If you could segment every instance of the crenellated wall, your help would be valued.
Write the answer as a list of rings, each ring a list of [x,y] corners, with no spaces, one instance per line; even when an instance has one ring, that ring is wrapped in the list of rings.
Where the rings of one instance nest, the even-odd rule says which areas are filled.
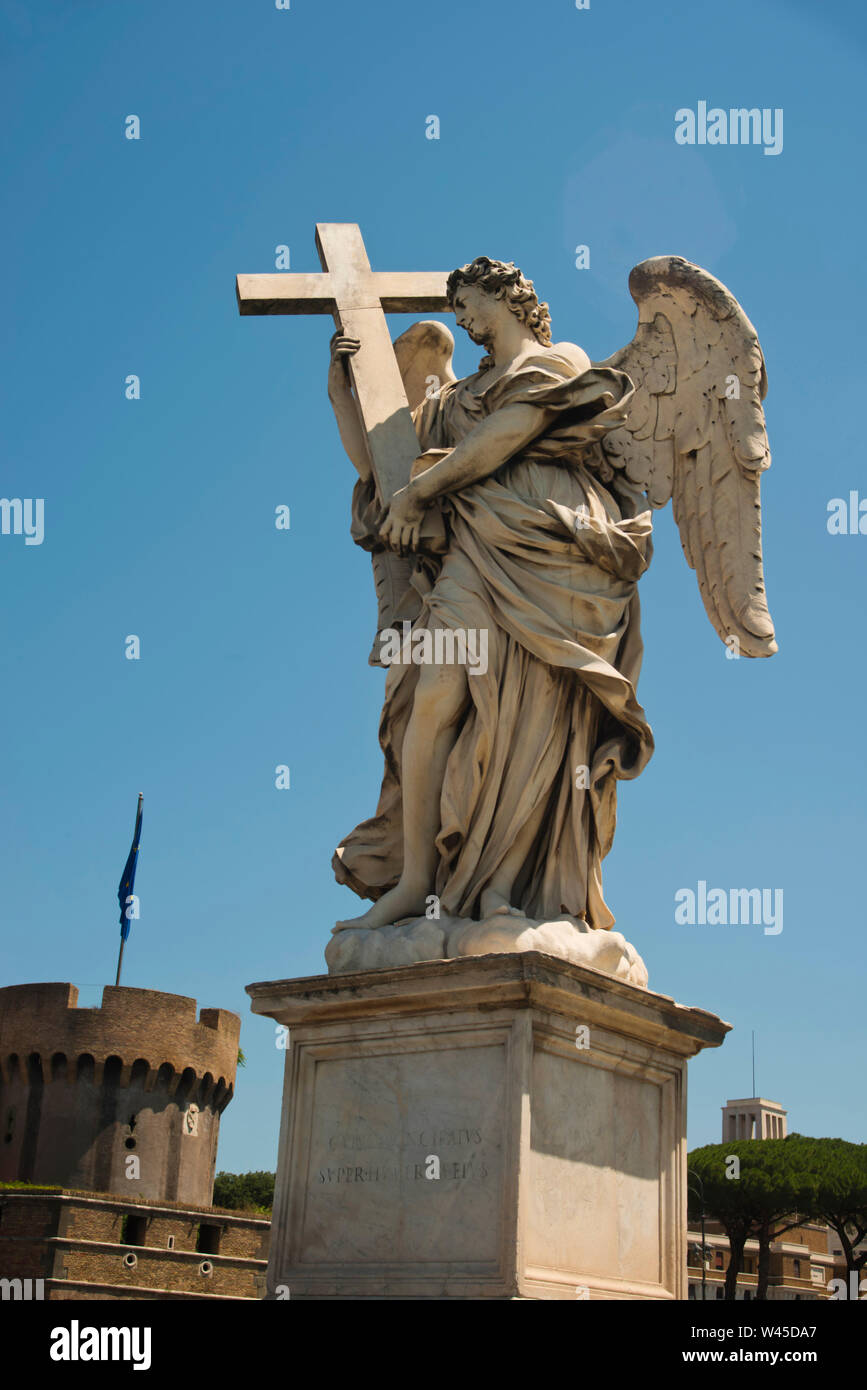
[[[203,1008],[197,1019],[195,999],[150,990],[105,986],[100,1008],[77,1008],[77,987],[67,983],[43,983],[0,988],[0,1179],[60,1185],[80,1189],[209,1205],[212,1196],[220,1115],[233,1095],[241,1019],[229,1010]]]

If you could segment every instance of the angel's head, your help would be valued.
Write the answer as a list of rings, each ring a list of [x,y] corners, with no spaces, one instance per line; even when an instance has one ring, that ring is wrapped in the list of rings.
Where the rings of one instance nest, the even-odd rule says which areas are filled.
[[[464,328],[473,341],[490,348],[496,334],[497,323],[505,312],[513,314],[527,326],[537,341],[546,345],[551,343],[551,321],[547,304],[540,303],[533,285],[515,265],[481,256],[452,272],[448,278],[446,292],[449,305],[455,313],[457,323]],[[490,364],[486,357],[481,366]]]

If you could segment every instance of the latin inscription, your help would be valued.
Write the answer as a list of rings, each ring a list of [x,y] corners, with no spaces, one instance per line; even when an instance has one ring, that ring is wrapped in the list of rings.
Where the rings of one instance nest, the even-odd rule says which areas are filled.
[[[357,1164],[338,1163],[319,1168],[316,1179],[320,1184],[412,1182],[431,1180],[432,1170],[438,1179],[465,1182],[484,1181],[489,1171],[478,1150],[483,1142],[482,1131],[476,1128],[448,1128],[434,1127],[397,1131],[377,1135],[370,1132],[337,1131],[328,1137],[328,1148],[335,1158],[345,1158],[348,1152],[360,1154],[366,1151],[390,1152],[400,1159],[409,1147],[424,1150],[424,1161],[414,1162],[392,1161]],[[429,1161],[434,1155],[439,1161],[433,1170]],[[451,1157],[447,1151],[459,1150],[459,1157]]]

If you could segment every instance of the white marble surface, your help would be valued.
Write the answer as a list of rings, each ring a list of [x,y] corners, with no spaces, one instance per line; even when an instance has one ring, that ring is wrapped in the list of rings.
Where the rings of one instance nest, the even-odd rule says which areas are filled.
[[[538,952],[424,962],[413,966],[248,986],[254,1010],[289,1026],[268,1296],[299,1298],[411,1298],[576,1299],[684,1298],[686,1061],[704,1046],[718,1046],[729,1026],[705,1011],[681,1007],[666,997]]]

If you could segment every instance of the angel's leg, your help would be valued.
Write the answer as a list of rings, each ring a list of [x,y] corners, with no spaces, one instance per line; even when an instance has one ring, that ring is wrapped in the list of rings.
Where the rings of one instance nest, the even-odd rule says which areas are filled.
[[[428,665],[421,667],[403,745],[401,790],[403,807],[404,867],[397,885],[383,896],[362,916],[337,923],[335,931],[353,928],[378,928],[424,912],[427,898],[433,891],[437,864],[436,839],[440,829],[440,802],[447,761],[459,733],[461,717],[469,699],[466,670],[460,665]]]
[[[511,898],[514,881],[522,868],[531,849],[541,824],[545,809],[544,804],[540,804],[534,810],[508,850],[499,867],[480,896],[480,915],[482,919],[493,915],[502,914],[520,917],[526,916],[520,909],[512,905]]]

